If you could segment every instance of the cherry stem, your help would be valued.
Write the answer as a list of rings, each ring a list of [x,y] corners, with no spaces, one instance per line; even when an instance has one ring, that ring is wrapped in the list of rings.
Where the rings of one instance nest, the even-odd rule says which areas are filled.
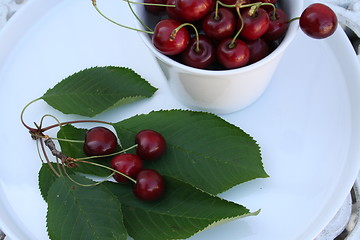
[[[92,162],[76,159],[75,158],[75,162],[80,162],[93,165],[96,166],[101,167],[105,169],[107,169],[115,173],[117,173],[128,179],[134,183],[136,183],[136,180],[130,177],[125,174],[110,167],[100,164]]]
[[[37,101],[41,99],[42,98],[39,98],[35,99],[28,103],[22,110],[20,116],[21,123],[30,131],[33,132],[35,132],[39,129],[36,129],[32,128],[25,123],[24,118],[24,113],[27,108],[32,104]]]
[[[151,30],[151,31],[142,30],[130,27],[119,23],[109,18],[101,12],[99,8],[97,7],[96,0],[92,0],[93,5],[97,12],[103,17],[107,20],[121,27],[122,27],[132,30],[145,33],[149,34],[153,34],[155,32]]]
[[[295,17],[291,19],[287,22],[290,23],[293,21],[298,20],[301,18],[299,17]]]
[[[180,29],[187,26],[191,26],[194,30],[195,32],[196,42],[196,46],[195,51],[198,52],[200,51],[199,42],[199,34],[197,29],[194,24],[188,23],[184,23],[180,25],[171,32],[173,33],[171,33],[169,38],[172,40],[174,40],[176,37],[176,35]]]
[[[234,48],[235,46],[235,42],[237,38],[241,32],[244,26],[244,21],[243,23],[242,17],[240,11],[240,7],[236,7],[236,10],[238,15],[240,19],[241,25],[238,31],[232,40],[228,47],[230,48]]]
[[[176,5],[170,4],[165,4],[151,3],[137,2],[125,0],[122,0],[132,4],[146,5],[150,6],[154,6],[167,7],[176,7]]]
[[[141,25],[150,31],[153,31],[150,27],[145,24],[137,15],[133,9],[131,5],[130,1],[126,0],[123,1],[126,1],[128,3],[129,9],[130,9],[132,13],[135,17],[140,23]],[[132,3],[134,3],[133,1]]]
[[[93,156],[89,157],[77,158],[77,160],[84,160],[91,159],[100,158],[114,156],[119,154],[124,153],[128,151],[137,147],[138,145],[136,144],[132,146],[117,152],[110,154],[105,155]]]

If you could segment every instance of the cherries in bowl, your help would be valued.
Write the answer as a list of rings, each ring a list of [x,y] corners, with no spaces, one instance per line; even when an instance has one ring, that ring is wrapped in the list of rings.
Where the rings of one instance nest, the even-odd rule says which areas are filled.
[[[140,32],[139,35],[145,44],[156,58],[168,81],[171,90],[175,97],[188,107],[197,110],[203,110],[219,114],[230,113],[244,108],[252,103],[260,97],[268,85],[274,73],[283,54],[294,38],[299,27],[298,21],[293,21],[288,26],[285,34],[280,43],[272,52],[262,59],[254,63],[248,64],[249,59],[243,59],[244,64],[235,65],[231,64],[228,66],[236,66],[232,69],[219,68],[215,66],[211,69],[204,69],[192,67],[185,64],[180,61],[180,55],[166,55],[160,52],[153,44],[153,35]],[[277,3],[281,9],[287,14],[288,20],[300,16],[303,8],[303,0],[282,1],[278,0]],[[143,5],[134,5],[137,16],[144,21],[146,25],[153,27],[162,19],[146,11]],[[192,38],[196,35],[192,27],[201,25],[201,21],[192,22],[193,26],[186,26]],[[146,30],[140,22],[136,21],[136,28]],[[267,7],[261,10],[261,17],[265,16],[265,11],[272,11]],[[244,55],[250,54],[247,49],[240,48]],[[174,4],[178,0],[168,0]],[[253,1],[248,0],[246,4],[251,4]],[[176,10],[172,9],[172,15],[176,13]],[[199,32],[201,40],[203,33]],[[247,44],[240,42],[241,46]],[[271,24],[269,18],[267,24]],[[226,15],[222,11],[221,15]],[[182,22],[188,24],[188,22],[184,21]],[[186,42],[191,42],[190,39]]]

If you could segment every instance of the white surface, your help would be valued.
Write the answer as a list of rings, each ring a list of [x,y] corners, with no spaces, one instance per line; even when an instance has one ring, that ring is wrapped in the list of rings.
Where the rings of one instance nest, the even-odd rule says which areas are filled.
[[[205,239],[290,240],[311,240],[327,225],[345,200],[357,176],[360,162],[359,95],[360,68],[356,57],[344,33],[339,29],[334,36],[326,40],[311,40],[300,32],[284,57],[267,91],[257,102],[240,112],[222,116],[227,120],[239,126],[258,140],[262,150],[265,168],[271,177],[242,184],[223,194],[225,198],[239,202],[254,211],[261,208],[262,212],[257,216],[231,222],[205,231],[192,238],[201,240]],[[183,107],[171,96],[164,78],[154,60],[135,32],[120,28],[105,21],[92,9],[91,1],[73,0],[31,0],[10,21],[0,33],[0,101],[2,112],[0,142],[2,157],[0,161],[0,227],[13,240],[42,240],[47,238],[45,224],[46,205],[41,198],[37,185],[37,174],[40,165],[35,144],[19,120],[20,110],[30,101],[40,96],[57,82],[71,74],[86,67],[101,65],[118,65],[131,67],[159,89],[153,98],[102,114],[96,118],[114,122],[137,114],[155,109]],[[53,113],[63,121],[78,118],[77,116],[65,116],[53,110],[44,103],[38,103],[28,109],[24,117],[28,123],[39,120],[44,113]],[[99,1],[106,13],[115,16],[124,23],[133,23],[132,18],[126,7],[115,0]]]

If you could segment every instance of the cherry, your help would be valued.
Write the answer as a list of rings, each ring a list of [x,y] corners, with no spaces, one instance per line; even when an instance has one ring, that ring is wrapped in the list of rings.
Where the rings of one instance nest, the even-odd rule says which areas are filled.
[[[266,11],[262,8],[257,8],[253,13],[252,11],[252,7],[248,8],[247,8],[241,13],[241,19],[240,18],[239,21],[239,25],[241,25],[241,20],[242,19],[243,24],[243,28],[240,33],[240,36],[248,40],[254,40],[262,36],[267,30],[269,26],[270,22],[269,16],[268,15]]]
[[[169,18],[181,22],[183,21],[178,12],[177,8],[175,7],[166,7],[166,11]],[[167,5],[174,5],[176,4],[176,0],[167,0]]]
[[[193,22],[197,21],[201,19],[207,14],[210,12],[214,5],[215,1],[216,0],[190,0],[192,1],[186,0],[176,0],[175,3],[176,12],[178,13],[180,18],[184,20],[182,21],[189,22]]]
[[[180,53],[185,50],[189,42],[190,37],[188,31],[185,27],[181,27],[177,32],[174,32],[175,29],[181,25],[181,23],[175,20],[171,19],[165,19],[158,22],[155,27],[153,36],[152,41],[155,47],[162,53],[166,55],[175,55]]]
[[[151,169],[144,169],[139,172],[137,176],[135,185],[133,191],[136,197],[143,200],[149,201],[153,201],[159,199],[163,194],[165,190],[165,184],[164,180],[160,174],[156,171]]]
[[[145,5],[145,9],[149,12],[153,14],[157,15],[167,10],[165,6],[159,6],[149,5]],[[144,0],[144,3],[159,4],[163,4],[165,5],[167,2],[167,0]]]
[[[143,130],[136,134],[135,138],[135,142],[137,146],[136,152],[139,157],[144,160],[153,160],[158,158],[165,153],[166,149],[166,142],[163,136],[159,133],[155,131],[151,130]]]
[[[200,38],[198,43],[196,38],[197,37],[195,37],[191,39],[188,47],[182,54],[182,62],[187,65],[193,67],[203,69],[205,69],[215,61],[215,48],[213,45],[212,41],[207,37],[203,35],[202,35],[198,37]]]
[[[311,37],[316,39],[320,39],[328,37],[334,33],[338,25],[338,21],[336,16],[332,9],[327,6],[319,3],[315,3],[308,6],[303,12],[300,17],[300,27],[304,33]]]
[[[95,127],[89,130],[88,130],[85,136],[85,142],[83,147],[84,151],[87,156],[97,156],[110,154],[115,152],[117,147],[117,138],[115,134],[110,130],[104,127]]]
[[[234,14],[229,9],[225,8],[219,8],[218,11],[215,10],[211,12],[204,17],[202,21],[202,28],[205,34],[211,38],[219,40],[222,39],[229,37],[233,34],[236,28],[236,20]]]
[[[134,179],[137,175],[140,170],[142,170],[143,166],[142,160],[136,155],[135,154],[123,153],[125,154],[120,154],[116,156],[111,160],[110,164],[111,168],[124,174]],[[117,182],[122,183],[130,181],[129,179],[122,175],[118,173],[115,173],[113,177]]]
[[[250,51],[246,44],[241,40],[237,39],[232,43],[233,39],[229,38],[228,38],[219,43],[217,50],[217,57],[220,63],[225,67],[229,69],[231,69],[240,67],[244,66],[248,63],[250,56]]]
[[[255,40],[250,40],[246,41],[246,43],[250,51],[250,55],[249,64],[252,63],[256,62],[262,59],[267,56],[270,52],[270,49],[266,41],[261,38],[259,38]]]
[[[281,39],[285,34],[288,27],[288,21],[286,13],[282,10],[278,8],[277,7],[274,15],[274,9],[269,11],[268,13],[269,15],[270,21],[268,29],[262,37],[263,38],[267,41],[273,41],[279,39]]]

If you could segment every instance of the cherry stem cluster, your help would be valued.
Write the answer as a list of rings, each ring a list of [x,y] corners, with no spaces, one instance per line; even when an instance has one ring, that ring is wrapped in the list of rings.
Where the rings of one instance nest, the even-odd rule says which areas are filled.
[[[34,123],[36,128],[31,127],[25,123],[24,118],[24,114],[26,109],[32,104],[36,102],[42,98],[38,98],[30,102],[25,106],[21,112],[20,117],[21,122],[24,127],[28,129],[32,139],[36,140],[38,152],[40,158],[43,163],[47,163],[52,172],[58,177],[65,175],[72,181],[77,184],[83,186],[93,186],[105,181],[111,177],[116,173],[121,175],[133,182],[136,183],[136,180],[110,167],[100,164],[86,160],[114,156],[119,154],[124,153],[138,146],[136,144],[120,151],[110,154],[98,156],[85,157],[81,158],[73,158],[66,155],[57,149],[55,144],[53,140],[71,142],[84,143],[84,140],[77,140],[57,138],[53,138],[48,136],[43,133],[56,127],[61,127],[68,124],[85,123],[96,123],[107,124],[111,125],[111,123],[103,121],[95,120],[78,120],[74,121],[60,122],[55,116],[48,114],[43,115],[41,119],[39,124]],[[107,177],[103,180],[94,184],[82,184],[75,181],[67,172],[66,168],[72,168],[77,166],[77,163],[83,163],[90,164],[95,166],[104,168],[113,172]],[[46,117],[50,117],[54,119],[57,123],[43,128],[43,122]],[[46,147],[56,159],[57,171],[54,167],[47,153]],[[45,161],[42,159],[45,158]]]

